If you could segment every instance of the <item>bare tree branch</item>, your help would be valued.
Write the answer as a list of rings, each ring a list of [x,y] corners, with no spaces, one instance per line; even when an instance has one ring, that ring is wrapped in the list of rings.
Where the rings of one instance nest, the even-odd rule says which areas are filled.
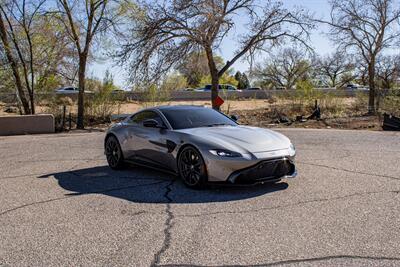
[[[163,1],[159,0],[150,2],[142,0],[139,4],[139,11],[120,49],[115,55],[122,65],[129,61],[131,80],[157,80],[172,68],[182,63],[188,56],[197,51],[204,51],[207,57],[212,83],[212,93],[211,97],[214,109],[216,107],[215,100],[218,95],[218,84],[220,77],[240,59],[246,56],[252,56],[268,47],[279,45],[289,40],[302,43],[306,46],[309,31],[312,27],[311,16],[303,10],[287,10],[280,1],[269,0],[260,2],[255,0],[185,0]],[[239,16],[247,19],[246,24],[248,31],[235,39],[238,47],[233,56],[224,66],[218,69],[214,61],[215,54],[224,39],[226,39],[237,24]]]

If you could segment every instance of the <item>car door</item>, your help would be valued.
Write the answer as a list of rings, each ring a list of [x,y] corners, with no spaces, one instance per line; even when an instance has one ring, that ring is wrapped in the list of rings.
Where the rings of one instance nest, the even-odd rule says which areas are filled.
[[[129,147],[132,149],[135,159],[136,160],[143,161],[157,165],[165,168],[169,168],[169,150],[167,144],[167,138],[169,130],[167,129],[163,120],[157,112],[147,110],[149,111],[144,111],[137,114],[132,118],[132,124],[129,131],[131,135]],[[149,119],[153,119],[157,121],[161,125],[165,127],[165,129],[145,127],[143,126],[143,122]]]

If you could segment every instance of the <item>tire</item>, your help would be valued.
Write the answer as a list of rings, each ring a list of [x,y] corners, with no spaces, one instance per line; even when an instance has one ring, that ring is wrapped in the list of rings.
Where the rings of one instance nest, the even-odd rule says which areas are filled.
[[[187,187],[195,189],[199,189],[204,188],[208,179],[207,176],[206,167],[203,158],[198,150],[191,146],[188,146],[183,149],[179,155],[178,160],[178,167],[179,175],[184,183]]]
[[[122,169],[124,166],[124,161],[121,147],[116,137],[115,136],[111,136],[107,138],[105,145],[105,152],[108,164],[110,168],[115,170]]]

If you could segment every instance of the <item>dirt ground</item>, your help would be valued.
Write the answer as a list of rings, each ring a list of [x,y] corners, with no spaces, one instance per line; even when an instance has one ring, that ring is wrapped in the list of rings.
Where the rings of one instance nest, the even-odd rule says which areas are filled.
[[[340,116],[332,116],[332,114],[323,113],[321,120],[311,120],[295,121],[296,115],[307,115],[307,112],[291,112],[285,116],[289,117],[290,122],[280,123],[274,115],[274,111],[290,105],[290,101],[279,99],[274,102],[264,99],[240,100],[232,100],[226,101],[222,107],[222,111],[226,113],[238,115],[240,123],[250,125],[273,128],[274,127],[289,127],[314,128],[360,129],[381,130],[382,123],[380,116],[364,116],[360,113],[356,113],[352,114],[352,108],[357,100],[354,98],[341,98],[341,104],[346,112]],[[200,101],[173,101],[158,103],[154,102],[150,103],[136,102],[131,102],[123,103],[115,109],[115,114],[128,114],[133,113],[143,108],[152,106],[163,105],[197,105],[210,106],[210,102],[202,100]],[[0,116],[16,115],[17,109],[13,108],[12,113],[6,111],[8,105],[0,102]],[[37,113],[48,113],[48,108],[43,106],[37,106]],[[74,114],[76,107],[72,106],[70,111]],[[103,124],[97,126],[101,128],[108,127]]]
[[[133,102],[129,102],[121,104],[120,108],[116,108],[115,113],[120,114],[126,114],[133,113],[143,108],[152,106],[163,105],[197,105],[210,106],[210,102],[202,100],[200,101],[173,101],[158,103],[149,103]],[[270,105],[267,100],[263,99],[257,99],[253,100],[228,101],[224,104],[223,109],[226,110],[229,108],[231,110],[248,110],[269,107]],[[4,109],[8,106],[4,103],[0,102],[0,116],[13,115],[16,114],[4,112]],[[37,106],[37,113],[47,113],[48,108],[44,106]],[[75,112],[76,107],[72,107],[72,112]]]

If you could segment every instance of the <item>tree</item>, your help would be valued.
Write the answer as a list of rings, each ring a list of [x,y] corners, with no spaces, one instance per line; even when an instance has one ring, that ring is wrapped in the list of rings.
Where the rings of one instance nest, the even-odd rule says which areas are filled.
[[[229,72],[225,72],[219,79],[219,84],[228,84],[236,86],[238,86],[238,85],[237,81],[234,76],[232,76]],[[202,87],[206,86],[211,84],[212,79],[210,74],[207,74],[209,75],[203,77],[200,81],[199,85]]]
[[[239,71],[235,73],[235,78],[238,83],[238,89],[246,89],[250,87],[250,83],[248,78],[246,74]]]
[[[0,82],[1,80],[0,87],[0,94],[4,94],[15,93],[15,83],[13,79],[13,76],[12,71],[8,63],[8,61],[6,57],[4,49],[0,49]]]
[[[353,63],[351,62],[350,57],[340,51],[337,51],[329,55],[322,57],[317,57],[313,65],[314,65],[315,73],[326,86],[337,88],[338,87],[342,87],[353,80],[355,78],[353,73],[355,68]]]
[[[186,77],[180,74],[175,72],[168,75],[163,80],[160,86],[160,90],[166,92],[164,93],[169,93],[176,90],[186,88],[188,84],[187,83]]]
[[[377,64],[377,69],[376,73],[377,77],[377,83],[381,89],[392,89],[395,85],[396,81],[399,79],[400,75],[400,56],[398,55],[387,55],[379,58],[378,57]]]
[[[72,85],[76,80],[78,65],[76,61],[74,45],[71,41],[65,28],[59,21],[60,17],[54,14],[46,13],[45,15],[37,16],[33,29],[35,33],[33,40],[34,48],[33,52],[35,56],[34,58],[36,86],[35,87],[36,92],[52,92],[57,88],[63,85]]]
[[[114,87],[114,78],[110,71],[109,70],[108,68],[105,72],[103,80],[103,86],[108,87],[112,87],[110,88]]]
[[[309,62],[306,57],[306,53],[295,48],[286,48],[281,50],[275,55],[270,58],[263,64],[257,64],[252,74],[259,80],[263,81],[263,84],[267,84],[276,88],[279,87],[284,87],[286,90],[295,88],[296,82],[303,80],[307,80],[310,69],[311,71],[311,66]]]
[[[187,59],[192,52],[201,50],[205,52],[212,84],[211,99],[213,108],[218,108],[215,101],[218,95],[218,88],[219,80],[227,70],[231,68],[236,61],[246,56],[252,61],[255,54],[272,46],[279,45],[288,40],[297,41],[306,44],[305,40],[311,27],[310,18],[304,10],[289,10],[284,7],[282,2],[271,0],[264,1],[248,0],[180,0],[170,1],[156,0],[149,2],[141,2],[139,7],[142,11],[140,18],[135,20],[120,50],[116,55],[123,62],[130,61],[131,79],[158,79],[163,73],[167,73],[170,68],[178,65]],[[220,48],[223,41],[240,20],[247,26],[247,31],[236,38],[237,48],[232,57],[222,67],[218,67],[215,61],[215,52]]]
[[[190,53],[186,58],[186,60],[182,62],[177,66],[177,70],[183,75],[184,75],[186,79],[189,86],[194,87],[199,86],[200,82],[204,77],[209,75],[209,70],[207,57],[204,51],[197,51]],[[219,56],[214,56],[214,60],[218,68],[220,68],[225,64],[223,58]]]
[[[319,21],[330,25],[331,30],[330,35],[333,41],[338,44],[342,49],[350,49],[360,55],[368,69],[369,99],[368,109],[371,114],[375,113],[375,92],[376,60],[383,50],[393,45],[400,35],[398,28],[400,24],[400,8],[398,8],[397,1],[393,0],[331,0],[331,17],[329,21]]]
[[[12,49],[10,45],[9,39],[6,27],[4,21],[2,12],[0,12],[0,35],[2,42],[3,47],[5,52],[8,63],[10,64],[15,81],[15,84],[19,98],[23,107],[24,113],[26,114],[30,114],[31,112],[29,104],[26,98],[22,83],[22,81],[19,73],[17,60],[13,54]]]
[[[34,44],[33,43],[34,33],[33,28],[35,19],[42,11],[45,0],[33,1],[23,0],[25,1],[10,0],[12,1],[5,1],[0,6],[0,33],[3,46],[7,56],[8,61],[12,68],[19,99],[22,103],[25,114],[35,114],[35,102],[34,98],[35,86]],[[26,99],[25,88],[29,97],[29,103]],[[20,72],[20,65],[23,70]]]
[[[64,15],[61,21],[67,30],[71,39],[75,46],[77,52],[79,64],[78,71],[78,82],[79,86],[78,103],[78,108],[77,129],[84,129],[84,97],[85,87],[86,71],[88,59],[91,49],[93,40],[98,34],[103,33],[109,28],[113,21],[114,17],[113,11],[111,7],[111,0],[89,0],[85,1],[63,0],[58,0],[59,8],[60,12]]]

